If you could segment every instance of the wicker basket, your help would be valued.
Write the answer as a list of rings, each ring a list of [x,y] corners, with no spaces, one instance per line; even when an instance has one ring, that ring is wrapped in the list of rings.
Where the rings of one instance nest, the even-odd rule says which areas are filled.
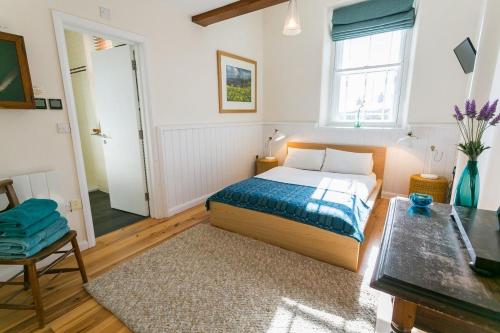
[[[434,202],[445,203],[448,201],[448,190],[449,184],[447,179],[443,177],[438,177],[440,178],[434,180],[423,178],[419,175],[412,175],[410,181],[409,193],[420,193],[427,194],[432,196]]]

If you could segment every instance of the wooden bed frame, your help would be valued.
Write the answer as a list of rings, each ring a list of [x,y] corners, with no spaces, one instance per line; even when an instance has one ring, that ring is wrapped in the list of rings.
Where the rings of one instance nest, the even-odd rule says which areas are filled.
[[[237,207],[217,202],[210,202],[210,216],[211,224],[220,228],[266,242],[334,265],[343,267],[352,271],[357,271],[360,256],[366,241],[361,244],[352,238],[278,216]],[[362,153],[372,153],[374,162],[373,172],[377,175],[377,183],[368,200],[368,204],[371,208],[370,214],[365,222],[364,234],[367,239],[373,227],[371,213],[381,195],[382,182],[384,173],[386,151],[385,147],[356,146],[310,143],[288,142],[288,147],[307,149],[315,149],[322,150],[326,148]]]

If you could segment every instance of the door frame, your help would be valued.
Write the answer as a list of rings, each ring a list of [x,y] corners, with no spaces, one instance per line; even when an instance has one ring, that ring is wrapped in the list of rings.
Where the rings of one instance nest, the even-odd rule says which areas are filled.
[[[153,135],[152,114],[149,95],[146,56],[146,40],[143,36],[57,11],[53,9],[52,14],[64,90],[70,127],[77,174],[83,209],[83,214],[89,247],[95,246],[96,242],[90,204],[89,194],[79,131],[77,114],[66,45],[65,34],[66,29],[86,34],[92,34],[112,39],[118,39],[130,43],[135,51],[137,67],[136,71],[138,83],[140,114],[144,136],[143,140],[145,159],[145,169],[149,194],[150,216],[160,218],[162,213],[159,203],[160,192],[155,185],[160,178],[160,174],[156,170],[154,162],[157,150]]]

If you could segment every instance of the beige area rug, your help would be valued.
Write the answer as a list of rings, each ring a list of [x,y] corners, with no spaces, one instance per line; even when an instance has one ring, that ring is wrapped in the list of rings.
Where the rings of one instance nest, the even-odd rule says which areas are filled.
[[[134,332],[302,332],[373,332],[376,319],[376,292],[362,283],[361,276],[343,269],[245,237],[207,225],[198,225],[133,259],[118,266],[87,284],[85,288],[97,301],[116,315]]]

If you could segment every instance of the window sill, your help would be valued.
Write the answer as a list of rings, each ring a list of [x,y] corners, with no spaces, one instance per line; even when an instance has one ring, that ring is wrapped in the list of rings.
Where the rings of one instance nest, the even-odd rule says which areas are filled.
[[[394,125],[395,126],[387,125],[381,125],[377,126],[373,125],[369,125],[360,127],[356,127],[348,125],[334,124],[322,124],[324,125],[319,125],[318,128],[331,129],[338,129],[359,130],[402,130],[406,128],[400,126]]]

